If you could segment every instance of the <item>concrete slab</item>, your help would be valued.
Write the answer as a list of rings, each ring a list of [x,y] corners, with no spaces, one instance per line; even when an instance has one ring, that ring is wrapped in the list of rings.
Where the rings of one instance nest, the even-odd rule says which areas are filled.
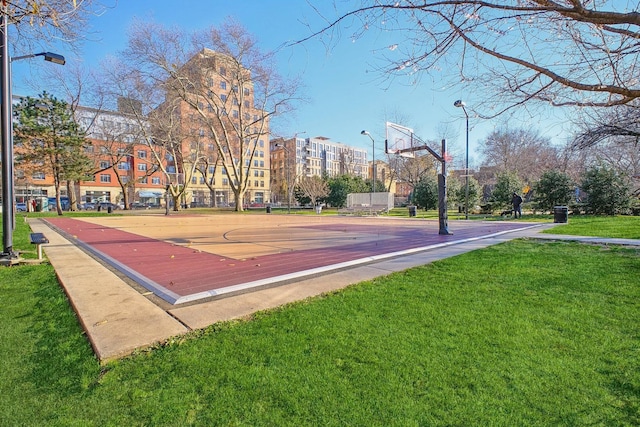
[[[50,242],[42,248],[54,268],[62,286],[77,314],[98,359],[103,362],[127,355],[137,349],[148,347],[177,335],[183,334],[189,330],[155,304],[151,302],[113,273],[83,251],[39,221],[29,220],[32,231],[44,233]]]

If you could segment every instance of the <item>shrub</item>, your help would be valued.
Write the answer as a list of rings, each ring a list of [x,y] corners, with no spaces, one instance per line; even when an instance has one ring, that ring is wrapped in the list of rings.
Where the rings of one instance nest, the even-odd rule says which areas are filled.
[[[600,164],[591,168],[586,171],[582,183],[582,188],[587,194],[587,199],[585,202],[585,209],[587,213],[612,215],[625,212],[630,207],[630,191],[626,175],[604,164]]]
[[[551,211],[554,206],[563,205],[567,205],[570,201],[574,191],[574,187],[568,175],[557,171],[547,171],[542,176],[539,181],[534,184],[534,193],[538,208],[544,211]]]

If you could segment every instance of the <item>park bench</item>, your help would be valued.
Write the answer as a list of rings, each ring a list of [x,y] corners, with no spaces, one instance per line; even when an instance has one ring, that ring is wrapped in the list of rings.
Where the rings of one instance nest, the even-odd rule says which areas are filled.
[[[42,245],[50,242],[49,241],[46,237],[45,237],[43,233],[37,232],[33,232],[35,233],[30,233],[30,243],[36,245],[38,259],[41,260],[42,258]]]

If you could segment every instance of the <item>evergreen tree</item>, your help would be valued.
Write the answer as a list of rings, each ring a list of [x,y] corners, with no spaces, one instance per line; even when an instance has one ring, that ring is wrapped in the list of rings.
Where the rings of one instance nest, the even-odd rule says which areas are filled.
[[[349,175],[342,175],[328,179],[327,183],[329,187],[329,194],[327,198],[327,203],[332,206],[340,208],[345,206],[347,199],[347,195],[350,193],[367,193],[371,191],[371,187],[367,185],[366,181],[361,178],[361,177]]]
[[[44,91],[38,98],[24,97],[14,110],[17,121],[14,127],[16,151],[19,152],[21,161],[32,165],[32,169],[53,177],[56,201],[56,208],[58,215],[63,215],[60,197],[63,180],[76,179],[86,171],[79,171],[91,163],[86,160],[84,148],[87,144],[84,134],[74,119],[72,112],[66,103],[57,99]]]
[[[496,207],[503,209],[511,206],[512,196],[514,192],[521,193],[522,189],[522,182],[516,174],[512,172],[503,172],[498,174],[496,184],[491,194],[489,201]]]
[[[625,175],[604,164],[600,164],[587,170],[582,181],[581,187],[587,194],[587,199],[585,205],[587,213],[613,215],[624,211],[630,207],[630,192]]]
[[[546,171],[542,176],[534,185],[534,189],[535,199],[539,208],[546,211],[551,211],[554,206],[564,205],[568,204],[574,191],[574,187],[569,176],[559,171]]]
[[[431,176],[423,176],[414,188],[414,202],[419,207],[424,208],[424,210],[435,209],[438,207],[438,182]]]

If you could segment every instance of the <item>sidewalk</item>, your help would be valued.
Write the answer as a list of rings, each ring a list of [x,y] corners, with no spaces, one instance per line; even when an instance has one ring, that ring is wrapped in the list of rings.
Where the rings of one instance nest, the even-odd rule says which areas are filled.
[[[640,245],[640,241],[617,239],[598,239],[569,236],[544,235],[539,232],[554,224],[527,224],[533,227],[482,238],[466,239],[447,245],[436,245],[431,249],[340,270],[272,287],[267,287],[240,294],[198,303],[173,306],[161,301],[150,292],[137,290],[106,266],[37,219],[30,219],[32,231],[45,233],[51,243],[44,246],[44,252],[51,263],[80,321],[99,360],[104,362],[131,354],[137,349],[145,348],[195,329],[203,328],[217,322],[243,318],[257,312],[343,288],[349,285],[485,247],[521,237],[572,240],[617,244]]]

